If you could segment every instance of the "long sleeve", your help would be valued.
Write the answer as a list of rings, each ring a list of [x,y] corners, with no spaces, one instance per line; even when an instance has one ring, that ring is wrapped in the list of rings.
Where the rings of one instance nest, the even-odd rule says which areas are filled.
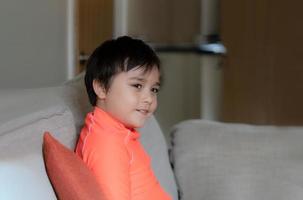
[[[94,112],[88,114],[85,120],[85,125],[82,130],[75,151],[77,155],[81,158],[94,174],[105,197],[105,200],[171,200],[170,196],[163,190],[153,173],[150,163],[150,159],[148,155],[144,150],[139,141],[139,133],[134,130],[128,129],[119,122],[111,118],[108,114],[97,108],[95,108]]]
[[[86,147],[82,154],[84,162],[86,162],[88,166],[94,173],[101,188],[105,195],[106,199],[111,200],[131,200],[130,173],[129,169],[130,161],[130,157],[123,140],[118,136],[114,134],[93,134],[85,140],[85,145]]]

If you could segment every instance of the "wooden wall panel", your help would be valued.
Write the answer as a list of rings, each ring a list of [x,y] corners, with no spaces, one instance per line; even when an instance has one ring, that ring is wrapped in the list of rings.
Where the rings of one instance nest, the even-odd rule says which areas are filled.
[[[111,38],[113,34],[113,0],[78,0],[78,48],[79,50],[78,55],[82,54],[83,55],[90,55],[95,48],[101,43],[106,40]],[[79,72],[83,70],[84,65],[79,65],[78,70]]]
[[[271,107],[272,113],[271,122],[277,124],[288,124],[303,125],[303,47],[303,27],[299,22],[303,17],[303,13],[301,9],[303,5],[303,1],[295,0],[290,2],[286,2],[281,0],[276,1],[270,0],[271,7],[270,14],[270,21],[269,25],[270,29],[270,48],[272,64],[272,83],[271,94],[272,98]]]
[[[198,35],[200,30],[200,0],[189,0],[185,1],[179,0],[133,0],[128,2],[128,34],[138,37],[138,36],[153,43],[168,44],[192,43]]]
[[[171,39],[170,34],[172,18],[171,13],[171,6],[170,4],[171,0],[152,0],[154,1],[146,0],[133,0],[128,2],[128,16],[127,23],[128,27],[127,28],[128,34],[132,36],[141,38],[147,41],[150,41],[156,43],[167,43]]]
[[[300,5],[299,1],[295,4],[279,0],[232,0],[221,2],[221,34],[223,41],[227,48],[228,52],[225,59],[223,89],[223,101],[222,120],[232,122],[241,122],[259,124],[303,124],[303,94],[302,90],[303,80],[303,60],[300,59],[300,55],[303,55],[302,43],[303,33],[303,27],[299,26],[297,20],[303,17],[303,12],[299,12]]]

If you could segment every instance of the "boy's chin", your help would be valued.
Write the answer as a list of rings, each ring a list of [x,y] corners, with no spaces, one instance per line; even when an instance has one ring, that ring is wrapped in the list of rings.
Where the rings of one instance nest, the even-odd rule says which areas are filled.
[[[142,121],[144,122],[131,123],[133,124],[126,125],[127,128],[134,129],[142,128],[147,120]]]
[[[141,128],[145,125],[144,124],[142,125],[131,125],[125,126],[130,129],[136,129]]]

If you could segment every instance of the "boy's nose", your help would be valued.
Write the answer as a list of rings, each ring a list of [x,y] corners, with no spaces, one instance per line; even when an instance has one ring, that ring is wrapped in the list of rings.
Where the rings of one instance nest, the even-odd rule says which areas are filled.
[[[152,103],[153,99],[153,94],[149,91],[145,92],[144,91],[143,98],[143,102],[151,104],[149,103]]]

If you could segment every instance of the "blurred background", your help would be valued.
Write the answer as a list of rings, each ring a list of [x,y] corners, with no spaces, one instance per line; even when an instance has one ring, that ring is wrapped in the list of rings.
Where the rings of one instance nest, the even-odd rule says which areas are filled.
[[[303,54],[303,28],[300,24],[303,14],[300,9],[303,5],[303,1],[295,0],[286,2],[281,0],[231,0],[227,1],[213,0],[104,0],[0,0],[0,56],[1,60],[0,73],[0,89],[17,88],[50,87],[59,85],[85,70],[85,62],[95,47],[105,40],[122,35],[128,35],[143,39],[153,47],[161,59],[165,81],[159,96],[159,105],[156,116],[163,130],[167,134],[173,125],[181,121],[194,118],[199,118],[229,122],[235,122],[256,124],[303,125]]]

